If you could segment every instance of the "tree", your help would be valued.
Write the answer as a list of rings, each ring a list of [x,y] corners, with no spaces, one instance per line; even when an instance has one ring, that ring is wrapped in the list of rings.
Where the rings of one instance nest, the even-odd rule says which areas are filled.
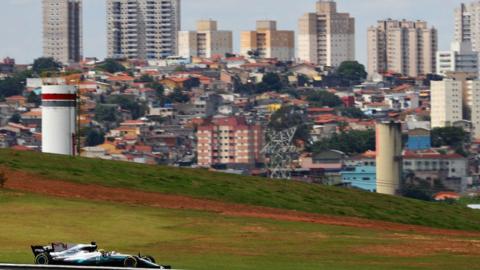
[[[343,132],[339,134],[336,134],[332,137],[315,143],[311,148],[312,152],[317,153],[330,149],[334,150],[338,150],[347,154],[360,154],[370,150],[374,151],[376,147],[376,140],[375,131],[371,130],[363,131],[354,130],[349,132]]]
[[[246,94],[247,95],[251,95],[255,94],[257,86],[255,84],[251,83],[247,83],[245,84],[241,83],[240,79],[239,78],[235,78],[234,81],[234,89],[236,93]]]
[[[181,91],[182,90],[176,89],[169,95],[168,96],[166,102],[179,103],[186,103],[190,101],[190,97],[186,94]]]
[[[25,87],[27,78],[29,78],[33,76],[32,71],[28,70],[16,73],[12,76],[2,79],[0,79],[0,97],[4,98],[16,95],[20,95],[22,94]]]
[[[18,113],[13,114],[10,118],[9,121],[9,122],[14,123],[21,123],[21,115]]]
[[[155,93],[158,98],[160,98],[164,96],[164,92],[165,92],[164,86],[160,83],[156,82],[153,82],[149,84],[148,83],[147,87],[152,89],[155,90]]]
[[[274,90],[272,91],[278,91],[282,89],[283,87],[282,81],[279,75],[276,73],[269,72],[264,75],[262,79],[262,82],[257,85],[257,92],[262,92]]]
[[[344,83],[350,86],[351,85],[359,84],[360,83],[366,79],[368,74],[367,73],[365,69],[365,66],[356,61],[345,61],[340,64],[335,73]]]
[[[199,79],[195,77],[191,77],[193,78],[189,78],[186,82],[185,80],[184,86],[183,86],[185,90],[191,90],[193,88],[201,86],[199,85],[201,84]]]
[[[27,102],[29,103],[36,104],[34,105],[39,106],[41,104],[41,100],[40,96],[36,94],[36,93],[32,91],[32,93],[31,91],[27,97]]]
[[[54,60],[54,58],[50,57],[42,57],[35,60],[32,67],[32,71],[33,71],[38,74],[50,73],[54,72],[52,73],[58,72],[62,68],[62,64]]]
[[[131,114],[134,119],[137,119],[145,115],[146,110],[146,106],[143,104],[127,96],[121,95],[115,95],[107,98],[107,102],[111,104],[115,104],[119,105],[122,109],[130,111]]]
[[[147,74],[143,74],[139,79],[135,80],[135,82],[146,83],[152,83],[156,80],[153,77]]]
[[[250,50],[246,53],[251,57],[249,58],[257,59],[260,55],[260,54],[259,50]]]
[[[118,120],[117,115],[117,111],[116,106],[107,105],[103,104],[97,104],[97,105],[95,109],[95,120],[99,121],[100,122],[117,122]]]
[[[0,79],[0,96],[7,97],[18,95],[22,94],[22,93],[24,89],[24,84],[22,79],[17,77],[8,77],[4,79]]]
[[[457,127],[446,127],[442,128],[435,128],[431,130],[432,146],[435,147],[448,146],[456,149],[463,148],[464,144],[468,142],[469,138],[468,133],[461,128]]]
[[[301,140],[308,144],[310,141],[310,130],[308,125],[306,119],[307,118],[302,110],[295,106],[286,106],[288,107],[283,107],[278,110],[272,115],[270,120],[269,127],[277,131],[280,131],[294,127],[297,127],[297,131],[294,138]]]
[[[404,176],[404,183],[402,189],[402,195],[409,198],[418,199],[416,200],[432,201],[434,194],[440,190],[448,190],[448,188],[443,185],[442,182],[435,178],[432,186],[431,180],[425,180],[420,178],[416,176],[414,171],[407,171]]]
[[[103,144],[105,140],[105,137],[103,132],[100,132],[95,129],[89,129],[86,134],[86,140],[85,142],[86,146],[95,146]]]
[[[126,71],[126,68],[121,64],[114,59],[106,59],[102,65],[96,66],[100,69],[106,71],[110,73],[122,72]]]
[[[298,74],[297,76],[298,86],[303,87],[307,86],[310,82],[310,81],[309,77],[303,74]]]
[[[307,101],[312,105],[318,107],[332,107],[330,108],[337,107],[343,105],[343,103],[341,99],[337,96],[336,95],[331,93],[324,90],[319,90],[321,91],[312,91],[307,93]]]
[[[423,188],[416,186],[411,186],[409,185],[402,188],[402,195],[405,197],[419,200],[428,201],[432,201],[433,193],[431,190]]]
[[[340,109],[340,112],[342,116],[347,117],[359,119],[363,119],[367,117],[366,116],[363,112],[363,111],[358,108],[354,107],[349,107],[351,108],[344,108]]]

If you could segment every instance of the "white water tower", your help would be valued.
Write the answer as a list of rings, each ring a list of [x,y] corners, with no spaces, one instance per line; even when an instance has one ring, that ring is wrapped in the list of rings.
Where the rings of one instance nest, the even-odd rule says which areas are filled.
[[[47,153],[67,155],[75,156],[76,112],[76,87],[67,85],[46,85],[42,87],[42,152]]]
[[[402,137],[401,124],[394,122],[386,122],[384,123],[377,123],[376,128],[376,166],[377,188],[377,193],[392,195],[398,195],[401,189],[402,179]]]

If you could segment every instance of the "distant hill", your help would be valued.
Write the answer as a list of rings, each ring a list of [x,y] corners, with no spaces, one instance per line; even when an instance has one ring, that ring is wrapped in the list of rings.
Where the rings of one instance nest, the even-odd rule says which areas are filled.
[[[476,231],[480,229],[480,211],[474,211],[458,205],[451,205],[444,203],[431,203],[397,197],[387,196],[359,191],[288,181],[280,181],[211,172],[199,169],[184,169],[168,167],[142,165],[130,163],[50,155],[30,152],[18,152],[10,150],[0,150],[0,165],[5,169],[25,172],[46,178],[75,183],[100,185],[107,187],[119,187],[134,190],[173,195],[179,195],[222,202],[258,206],[336,216],[352,217],[440,228]]]

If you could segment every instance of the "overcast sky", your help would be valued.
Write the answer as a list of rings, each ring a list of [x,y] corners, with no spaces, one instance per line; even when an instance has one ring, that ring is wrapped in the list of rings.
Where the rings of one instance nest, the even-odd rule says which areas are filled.
[[[219,22],[219,28],[234,31],[235,43],[235,49],[238,50],[239,31],[253,29],[257,19],[274,19],[278,21],[279,28],[287,30],[297,30],[297,20],[302,14],[315,11],[315,0],[182,0],[182,30],[189,30],[194,28],[195,20],[212,18]],[[356,19],[356,52],[358,60],[364,63],[366,58],[366,30],[368,26],[375,24],[377,20],[386,18],[403,19],[422,19],[439,29],[440,50],[448,48],[453,36],[454,21],[453,14],[455,7],[459,6],[462,0],[337,0],[340,12],[350,12]],[[7,56],[16,58],[18,63],[28,63],[42,54],[41,28],[41,0],[0,0],[0,58]],[[90,56],[105,57],[106,51],[105,0],[84,0],[84,56]]]

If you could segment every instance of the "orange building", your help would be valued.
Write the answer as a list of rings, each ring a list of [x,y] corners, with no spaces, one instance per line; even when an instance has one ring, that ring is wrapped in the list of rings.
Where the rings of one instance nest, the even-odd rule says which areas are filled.
[[[208,167],[221,164],[230,165],[242,165],[253,166],[258,162],[262,162],[261,151],[263,144],[263,131],[261,125],[248,124],[244,117],[223,117],[221,118],[214,118],[200,126],[197,133],[198,143],[197,142],[198,165],[204,167]]]
[[[256,51],[259,58],[275,58],[281,61],[290,61],[294,59],[295,55],[295,39],[293,31],[281,31],[277,30],[276,21],[270,21],[257,21],[257,29],[254,31],[245,31],[241,33],[241,55],[248,56],[250,52]]]

